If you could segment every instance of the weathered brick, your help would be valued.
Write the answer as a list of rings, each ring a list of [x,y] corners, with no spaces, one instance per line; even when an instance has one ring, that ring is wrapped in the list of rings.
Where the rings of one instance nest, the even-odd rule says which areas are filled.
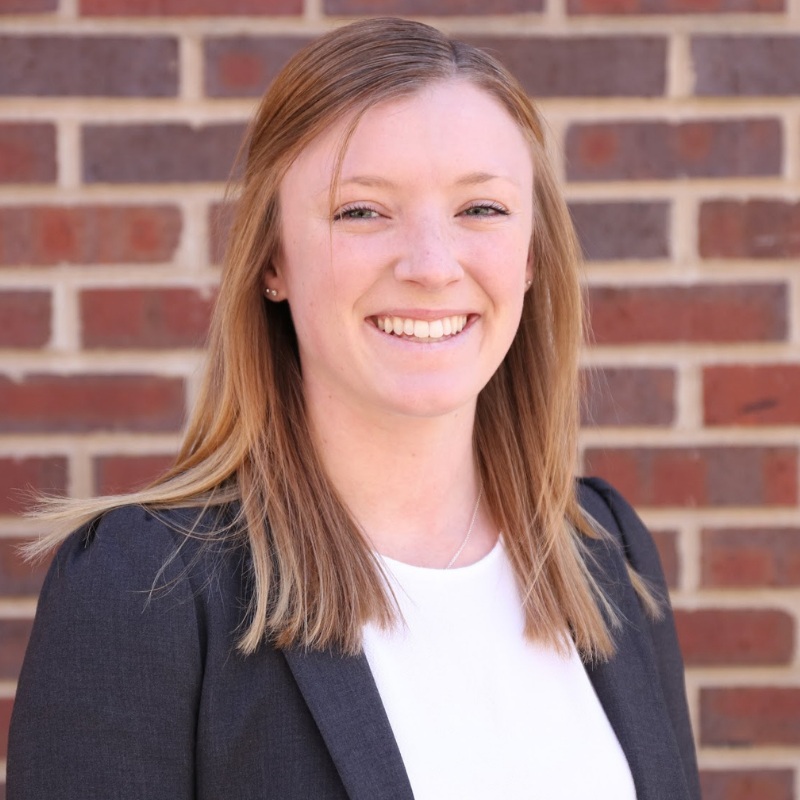
[[[29,492],[43,492],[55,494],[64,494],[67,486],[67,461],[61,457],[44,457],[32,456],[19,458],[0,457],[0,514],[20,514],[29,508]],[[4,399],[0,393],[0,405],[4,405]]]
[[[8,731],[14,702],[12,698],[0,698],[0,759],[5,759],[7,754],[8,744]]]
[[[715,178],[781,175],[782,129],[778,119],[727,119],[674,123],[655,121],[626,121],[603,123],[575,123],[568,128],[566,139],[567,178],[572,181],[638,180],[670,180],[680,178]]]
[[[676,588],[679,583],[680,570],[681,566],[677,543],[678,535],[677,531],[667,530],[652,530],[651,532],[658,551],[667,585],[671,589]]]
[[[83,131],[83,148],[84,182],[89,183],[127,183],[224,182],[229,178],[235,157],[243,139],[245,126],[238,123],[218,123],[197,127],[176,123],[157,124],[103,125],[86,125]],[[126,153],[122,159],[119,153]]]
[[[83,291],[80,295],[80,309],[83,345],[87,348],[167,348],[198,347],[204,343],[214,299],[213,294],[191,289],[173,288],[151,288],[147,289],[100,289]]]
[[[589,294],[593,335],[597,344],[626,344],[680,342],[715,342],[782,341],[788,336],[788,300],[786,286],[779,284],[701,284],[689,286],[669,286],[591,287]]]
[[[116,456],[105,456],[94,459],[95,494],[102,495],[126,493],[143,488],[168,469],[174,462],[174,456],[159,454],[160,455]]]
[[[180,209],[172,205],[136,206],[99,206],[32,206],[0,208],[0,266],[33,265],[84,264],[147,263],[169,261],[173,257],[180,239],[182,220]]]
[[[701,586],[711,588],[735,588],[792,587],[800,586],[800,527],[794,528],[731,528],[703,529],[701,536]]]
[[[49,123],[16,122],[2,122],[0,126],[0,183],[53,183],[57,178],[56,155],[56,135],[55,126]]]
[[[586,474],[597,474],[613,483],[632,504],[640,506],[675,507],[796,506],[798,501],[798,449],[793,447],[721,446],[707,447],[588,449],[585,454]]]
[[[52,556],[33,563],[26,562],[22,557],[18,548],[28,540],[21,538],[8,538],[2,537],[0,541],[0,585],[3,596],[36,596],[40,589],[49,565]]]
[[[73,376],[31,375],[19,382],[0,377],[0,431],[22,433],[60,432],[81,433],[93,431],[171,432],[180,429],[184,411],[184,380],[150,375],[85,375]]]
[[[567,0],[568,14],[626,15],[645,14],[706,14],[783,12],[786,7],[786,0]]]
[[[779,770],[767,769],[752,769],[748,770],[701,770],[700,775],[701,788],[703,800],[794,800],[793,784],[794,780],[793,771],[786,769]]]
[[[756,365],[739,365],[704,367],[703,372],[703,389],[704,421],[706,425],[800,425],[800,364]]]
[[[668,425],[673,422],[675,413],[675,371],[667,368],[606,368],[587,368],[583,374],[588,385],[581,424],[605,426],[645,425]]]
[[[416,16],[433,15],[470,15],[474,16],[492,14],[517,13],[529,13],[543,11],[544,0],[468,0],[324,0],[324,9],[327,14],[344,16],[349,15],[412,15]]]
[[[238,36],[240,37],[208,38],[204,45],[205,73],[205,94],[214,97],[260,96],[288,60],[312,39],[311,37],[293,36],[282,36],[256,37]]]
[[[761,259],[784,259],[800,257],[800,202],[792,203],[776,199],[758,199],[748,201],[722,200],[706,201],[701,204],[699,218],[699,253],[704,258]]]
[[[51,295],[49,291],[28,290],[14,291],[0,291],[0,348],[20,348],[41,347],[48,343],[51,333]]]
[[[670,255],[669,232],[670,204],[666,202],[652,201],[607,202],[573,201],[568,205],[576,231],[579,237],[585,258],[590,261],[637,259],[645,260],[666,258]]]
[[[178,93],[178,61],[177,40],[171,37],[92,36],[38,36],[0,36],[0,95],[26,96],[171,97]]]
[[[57,11],[59,0],[0,0],[0,14],[37,14]]]
[[[666,85],[666,38],[657,36],[502,37],[465,37],[469,42],[499,58],[520,81],[528,94],[538,97],[647,97],[664,95]]]
[[[180,16],[287,15],[297,15],[303,12],[303,0],[79,0],[80,14],[84,16]]]
[[[688,666],[733,665],[743,666],[762,665],[778,665],[790,663],[793,655],[795,634],[793,617],[784,611],[771,609],[715,609],[691,610],[675,609],[675,619],[684,660]]]
[[[800,93],[800,36],[770,36],[750,35],[724,36],[694,36],[691,45],[696,81],[694,91],[698,96],[795,96]]]
[[[32,621],[25,619],[0,619],[0,680],[16,680],[19,673],[32,626]]]
[[[720,746],[799,745],[800,741],[800,687],[749,686],[748,687],[704,688],[700,689],[700,745]]]

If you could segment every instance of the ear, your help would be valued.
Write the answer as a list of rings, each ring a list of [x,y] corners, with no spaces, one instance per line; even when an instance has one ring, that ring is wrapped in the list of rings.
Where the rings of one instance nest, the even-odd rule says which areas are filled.
[[[268,299],[275,301],[285,299],[285,292],[279,269],[276,265],[276,259],[272,259],[266,266],[262,273],[262,278],[263,292]]]

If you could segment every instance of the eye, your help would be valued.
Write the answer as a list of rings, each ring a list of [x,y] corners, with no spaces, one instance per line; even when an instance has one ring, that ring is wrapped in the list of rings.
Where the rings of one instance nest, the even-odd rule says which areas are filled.
[[[495,216],[508,215],[508,210],[500,204],[495,202],[479,202],[470,206],[461,213],[468,217],[491,217]]]
[[[333,219],[334,221],[349,220],[366,220],[376,218],[380,216],[375,209],[361,205],[343,207],[335,213]]]

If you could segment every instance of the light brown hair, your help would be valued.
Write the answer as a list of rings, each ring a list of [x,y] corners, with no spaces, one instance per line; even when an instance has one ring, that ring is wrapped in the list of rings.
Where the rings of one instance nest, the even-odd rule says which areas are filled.
[[[526,607],[526,635],[561,649],[570,631],[584,658],[608,657],[614,650],[609,624],[615,624],[615,614],[585,565],[584,537],[598,536],[578,506],[575,481],[579,416],[579,353],[583,339],[583,306],[579,275],[580,252],[567,209],[547,155],[541,118],[517,81],[493,58],[426,25],[397,19],[371,19],[334,30],[307,46],[286,65],[263,97],[250,129],[238,184],[237,214],[230,236],[219,295],[211,327],[205,379],[174,466],[148,489],[126,496],[62,501],[43,512],[61,528],[30,550],[41,551],[63,538],[72,528],[118,506],[134,502],[154,509],[239,503],[236,521],[220,535],[246,535],[252,572],[251,606],[239,644],[242,652],[252,653],[266,636],[278,646],[339,647],[352,654],[360,649],[362,625],[370,619],[386,625],[395,621],[394,605],[367,539],[335,491],[314,448],[307,422],[295,332],[287,304],[264,301],[263,274],[278,249],[280,233],[279,184],[290,164],[311,141],[338,120],[348,120],[351,133],[364,111],[382,101],[409,95],[435,82],[462,79],[488,92],[508,111],[529,141],[534,161],[533,285],[526,294],[520,327],[504,361],[478,397],[474,446],[486,503],[503,536]],[[650,595],[634,575],[634,581],[646,601]]]

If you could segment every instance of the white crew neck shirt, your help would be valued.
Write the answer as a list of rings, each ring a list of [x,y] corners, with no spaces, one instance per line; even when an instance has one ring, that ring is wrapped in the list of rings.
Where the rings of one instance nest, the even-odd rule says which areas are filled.
[[[485,558],[467,567],[445,570],[416,567],[381,556],[406,623],[386,632],[371,623],[364,629],[364,648],[417,800],[636,800],[629,766],[572,642],[568,658],[524,639],[524,617],[511,566],[501,540]]]

